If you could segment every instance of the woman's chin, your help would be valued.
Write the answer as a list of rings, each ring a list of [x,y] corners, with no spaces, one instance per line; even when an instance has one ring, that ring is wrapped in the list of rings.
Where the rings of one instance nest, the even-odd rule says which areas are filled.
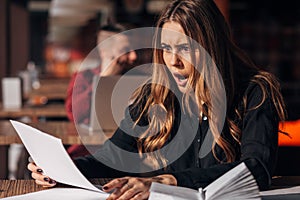
[[[178,88],[180,92],[185,93],[186,91],[186,86],[184,86],[178,85]]]

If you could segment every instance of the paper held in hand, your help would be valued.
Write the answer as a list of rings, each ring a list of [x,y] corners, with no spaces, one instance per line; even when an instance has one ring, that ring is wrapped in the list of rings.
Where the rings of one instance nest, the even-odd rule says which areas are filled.
[[[241,199],[245,200],[252,199],[261,199],[259,193],[259,189],[255,180],[253,176],[245,164],[246,163],[242,163],[237,166],[229,171],[203,189],[199,187],[199,191],[188,188],[173,186],[166,185],[157,183],[152,183],[150,190],[150,195],[149,200],[158,200],[162,199],[167,200],[228,200]]]
[[[108,194],[99,189],[87,180],[75,165],[69,156],[64,147],[61,140],[55,137],[40,131],[32,127],[17,121],[10,120],[13,126],[20,137],[29,154],[36,164],[36,165],[40,167],[46,175],[50,177],[54,180],[61,183],[85,189],[99,193],[103,194],[102,196],[108,197]]]

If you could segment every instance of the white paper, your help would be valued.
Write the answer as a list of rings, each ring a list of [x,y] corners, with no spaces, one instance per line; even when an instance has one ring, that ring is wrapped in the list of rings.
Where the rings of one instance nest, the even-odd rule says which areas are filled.
[[[260,195],[264,196],[277,195],[293,194],[299,194],[299,200],[300,198],[300,186],[295,186],[293,187],[281,189],[268,190],[266,191],[260,192]]]
[[[244,200],[249,199],[253,200],[255,199],[260,200],[259,190],[255,180],[251,173],[245,164],[243,162],[237,166],[226,173],[217,179],[205,188],[199,188],[199,191],[193,190],[189,188],[174,186],[167,185],[156,183],[152,183],[150,190],[150,196],[149,200],[158,200],[162,199],[183,200],[215,200],[219,199],[226,200],[238,200],[242,199]]]
[[[149,198],[149,200],[189,200],[191,199],[183,198],[179,197],[165,194],[153,192],[151,192]]]
[[[75,188],[53,188],[45,190],[44,190],[27,194],[9,197],[1,199],[2,200],[105,200],[108,196],[108,194],[101,193],[83,189]]]
[[[16,121],[10,120],[13,126],[16,130],[28,152],[38,167],[39,167],[43,170],[44,174],[48,176],[58,182],[91,190],[104,193],[104,192],[99,189],[89,182],[81,173],[75,165],[69,156],[64,147],[61,140],[48,134],[42,132],[32,127],[22,123]]]
[[[258,192],[258,187],[255,182],[254,178],[250,172],[244,162],[235,167],[231,170],[230,170],[219,178],[206,187],[203,191],[205,191],[205,198],[208,199],[213,199],[219,196],[221,196],[225,198],[225,195],[228,195],[228,197],[235,197],[236,194],[238,198],[242,193],[244,199],[249,198],[247,197],[251,198],[255,196],[259,196]],[[252,185],[250,184],[254,182],[254,185],[250,187],[244,187],[248,184]],[[243,179],[247,179],[246,183]],[[248,192],[244,192],[245,189]],[[226,191],[226,193],[223,192]],[[259,197],[257,198],[260,199]]]
[[[202,197],[200,197],[200,193],[196,190],[195,190],[188,188],[176,186],[173,186],[159,183],[153,182],[151,185],[150,192],[150,196],[149,200],[153,200],[166,199],[164,198],[168,197],[168,199],[180,200],[184,199],[193,200],[198,200]]]

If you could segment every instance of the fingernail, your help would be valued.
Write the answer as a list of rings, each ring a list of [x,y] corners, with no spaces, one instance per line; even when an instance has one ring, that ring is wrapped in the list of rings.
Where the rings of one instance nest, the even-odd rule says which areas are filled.
[[[42,173],[44,171],[41,169],[37,169],[37,172]]]
[[[57,183],[53,180],[50,180],[49,183],[50,184],[54,184]]]
[[[106,190],[109,188],[106,186],[104,186],[103,189]]]
[[[45,177],[44,180],[45,181],[49,182],[49,178]]]

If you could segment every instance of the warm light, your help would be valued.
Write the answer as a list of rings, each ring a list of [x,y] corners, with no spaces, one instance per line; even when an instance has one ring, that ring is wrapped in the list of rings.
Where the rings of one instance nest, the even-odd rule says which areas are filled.
[[[297,121],[288,121],[281,123],[280,122],[279,129],[280,130],[289,134],[289,136],[286,135],[282,133],[279,133],[279,135],[278,142],[279,146],[300,146],[300,120],[295,120]]]

